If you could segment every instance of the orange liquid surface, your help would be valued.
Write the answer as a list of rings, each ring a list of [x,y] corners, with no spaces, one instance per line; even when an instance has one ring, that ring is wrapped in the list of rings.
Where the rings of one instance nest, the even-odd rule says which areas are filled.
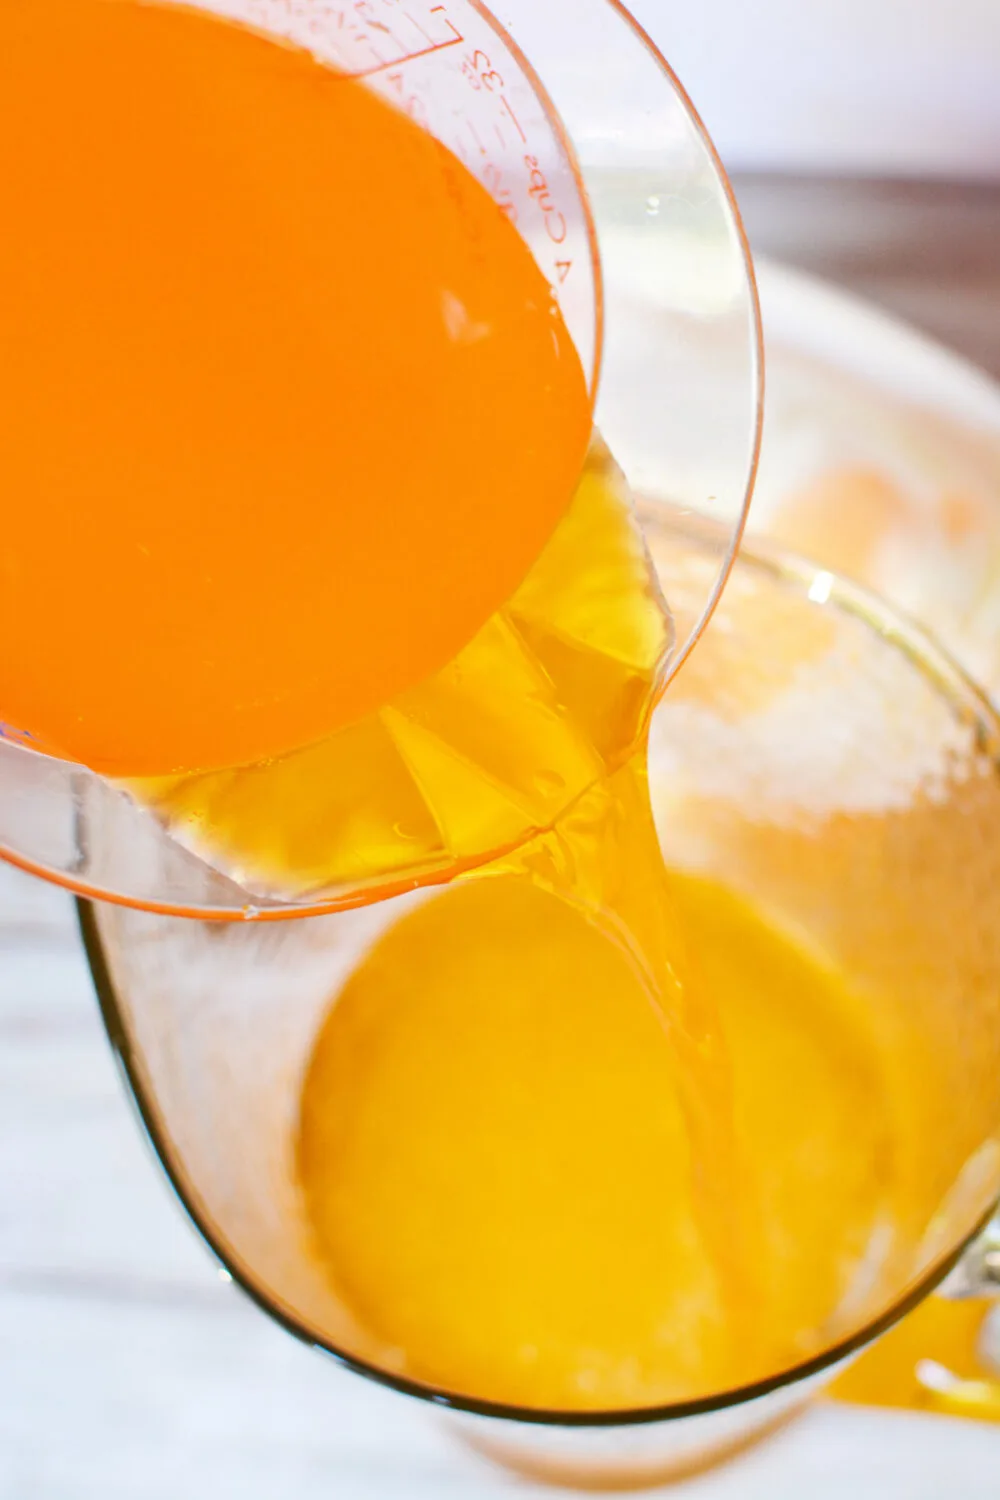
[[[5,224],[0,259],[0,479],[6,499],[0,574],[0,718],[51,748],[109,774],[134,775],[234,765],[282,752],[357,720],[452,659],[519,584],[569,504],[589,437],[590,411],[582,368],[543,276],[511,223],[466,169],[428,135],[370,92],[293,49],[192,10],[114,0],[10,0],[0,8],[0,158]]]

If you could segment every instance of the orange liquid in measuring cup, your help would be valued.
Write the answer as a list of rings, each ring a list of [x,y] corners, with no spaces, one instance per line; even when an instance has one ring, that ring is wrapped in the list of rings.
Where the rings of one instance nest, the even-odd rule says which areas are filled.
[[[448,662],[519,585],[569,503],[589,438],[590,412],[583,371],[546,281],[511,222],[461,163],[400,111],[299,51],[189,8],[112,0],[6,0],[0,8],[0,160],[5,227],[0,246],[0,480],[5,498],[0,577],[0,720],[103,773],[126,776],[236,765],[281,753],[359,719]]]

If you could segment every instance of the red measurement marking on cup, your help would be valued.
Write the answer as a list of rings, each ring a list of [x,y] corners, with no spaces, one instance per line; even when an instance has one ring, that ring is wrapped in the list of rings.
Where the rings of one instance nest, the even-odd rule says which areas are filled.
[[[475,0],[308,0],[198,0],[205,9],[254,26],[306,49],[318,60],[378,91],[444,144],[475,174],[522,234],[556,294],[586,364],[595,345],[596,263],[583,190],[558,122],[527,61]]]
[[[209,0],[205,7],[234,18],[248,20],[265,30],[298,43],[352,78],[368,77],[464,43],[465,38],[446,13],[444,5],[427,6],[419,0],[349,0],[346,4],[319,0]]]
[[[501,96],[500,103],[501,107],[508,117],[514,126],[522,142],[527,145],[527,137],[518,120],[506,97]]]
[[[447,16],[443,6],[435,6],[424,12],[422,20],[396,0],[356,0],[352,6],[343,8],[349,16],[346,27],[361,55],[367,48],[368,62],[356,57],[344,70],[354,77],[369,77],[385,69],[397,68],[406,63],[461,44],[464,38]]]

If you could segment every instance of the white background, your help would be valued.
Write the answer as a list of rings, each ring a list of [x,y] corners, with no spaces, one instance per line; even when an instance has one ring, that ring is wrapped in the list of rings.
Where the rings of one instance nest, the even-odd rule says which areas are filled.
[[[1000,0],[625,0],[681,76],[731,169],[753,168],[987,178],[1000,180]]]

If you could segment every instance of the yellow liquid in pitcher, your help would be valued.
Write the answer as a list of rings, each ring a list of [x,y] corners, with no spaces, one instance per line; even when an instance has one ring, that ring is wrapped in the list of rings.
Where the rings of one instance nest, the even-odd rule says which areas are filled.
[[[645,781],[645,737],[672,632],[624,479],[597,436],[568,512],[521,587],[448,666],[356,725],[268,765],[135,784],[133,789],[185,837],[261,893],[345,890],[348,900],[370,900],[402,887],[475,874],[489,906],[501,874],[570,913],[581,940],[608,949],[642,992],[665,1057],[670,1057],[690,1155],[689,1190],[706,1253],[716,1268],[731,1335],[743,1340],[754,1299],[741,1222],[746,1205],[731,1187],[737,1176],[729,1067],[714,1001],[704,990],[662,860]],[[443,937],[439,961],[446,966],[456,933]]]
[[[476,883],[445,900],[460,920],[421,934],[422,970],[402,958],[420,1005],[436,993],[435,979],[478,942],[461,915],[468,912],[524,958],[523,1001],[543,1018],[542,996],[557,960],[571,977],[591,971],[604,1018],[591,1014],[574,981],[562,994],[566,1008],[545,1049],[576,1089],[588,1076],[573,1048],[560,1058],[561,1033],[571,1024],[597,1053],[620,1021],[626,1039],[638,1005],[658,1075],[667,1076],[675,1142],[655,1190],[669,1218],[677,1215],[712,1292],[717,1375],[727,1367],[721,1348],[747,1356],[754,1347],[758,1273],[746,1251],[746,1216],[757,1211],[739,1185],[730,1067],[714,994],[699,978],[697,944],[689,944],[659,847],[645,777],[645,735],[673,632],[621,473],[597,436],[569,510],[519,590],[448,666],[359,723],[265,766],[135,783],[132,788],[180,834],[262,894],[343,892],[350,902],[471,872]],[[371,1204],[342,1198],[362,1178],[377,1195],[381,1171],[399,1160],[392,1138],[411,1131],[405,1093],[397,1117],[382,1119],[355,1171],[323,1135],[303,1157],[303,1174],[328,1182],[355,1228],[368,1224],[371,1246],[394,1233]],[[405,1285],[414,1297],[439,1295],[425,1281],[425,1253],[406,1235],[398,1241],[400,1286],[384,1288],[390,1303]],[[573,1404],[632,1399],[621,1384],[574,1385],[563,1358],[563,1385],[534,1395]],[[519,1399],[497,1349],[496,1380],[456,1366],[449,1383],[485,1397]],[[494,996],[463,980],[448,995],[474,1029],[495,1018]],[[307,1119],[321,1120],[325,1102],[346,1101],[338,1081],[319,1069],[305,1105]],[[363,1112],[365,1040],[347,1034],[341,1058]],[[452,1057],[450,1026],[419,1015],[413,1023],[442,1060]],[[475,1342],[492,1358],[496,1325],[465,1297],[461,1316],[473,1319]],[[409,1157],[397,1172],[396,1187],[437,1214]],[[629,1128],[645,1137],[647,1163],[664,1149],[663,1130],[634,1110]],[[424,1171],[448,1172],[442,1140],[423,1142]],[[572,1200],[549,1186],[549,1212],[572,1227]],[[384,1040],[392,1047],[411,1033],[404,1016],[385,1016]],[[457,1181],[474,1193],[476,1145],[471,1139]],[[557,959],[545,960],[529,929],[557,936]],[[622,1317],[616,1349],[632,1341],[636,1316]],[[493,1083],[502,1082],[514,1054],[500,1052]],[[682,1346],[683,1319],[667,1339],[675,1355]],[[601,1216],[605,1184],[595,1188],[592,1210]],[[584,1287],[567,1282],[566,1309]],[[499,1143],[506,1125],[501,1112],[491,1126]],[[463,1107],[455,1100],[448,1113],[459,1129]],[[507,1146],[513,1161],[524,1153],[515,1137]],[[472,1081],[469,1061],[455,1064]]]
[[[778,1372],[847,1333],[875,1282],[872,1256],[894,1215],[889,1088],[866,1023],[867,1005],[837,976],[721,887],[675,874],[670,877],[675,918],[698,961],[702,1000],[714,1014],[729,1061],[730,1091],[701,1071],[702,1105],[735,1125],[730,1160],[696,1158],[677,1054],[631,957],[570,904],[521,879],[503,877],[455,888],[403,917],[373,948],[338,994],[316,1041],[301,1095],[297,1164],[315,1248],[338,1295],[372,1339],[373,1357],[414,1379],[479,1397],[543,1407],[613,1409],[706,1395]],[[720,1254],[719,1221],[705,1215],[704,1196],[730,1211],[735,1236]]]

